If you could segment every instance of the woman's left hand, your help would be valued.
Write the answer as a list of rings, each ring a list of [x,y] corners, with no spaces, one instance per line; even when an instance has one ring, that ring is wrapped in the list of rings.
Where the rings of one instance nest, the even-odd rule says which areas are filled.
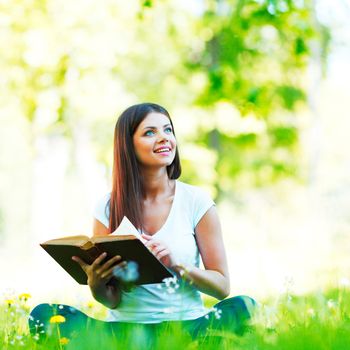
[[[176,263],[171,251],[166,244],[160,240],[150,235],[144,234],[142,234],[143,239],[144,237],[145,242],[145,246],[149,248],[154,255],[166,266],[169,268],[171,268],[176,265]]]

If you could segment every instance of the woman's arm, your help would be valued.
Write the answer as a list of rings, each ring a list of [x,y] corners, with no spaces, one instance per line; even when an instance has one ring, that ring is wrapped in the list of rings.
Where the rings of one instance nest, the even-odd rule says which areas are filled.
[[[227,263],[219,218],[214,205],[206,213],[197,225],[195,229],[197,245],[202,258],[205,270],[198,268],[194,266],[184,265],[179,261],[176,260],[168,246],[158,239],[146,234],[141,235],[146,241],[145,245],[150,248],[157,258],[164,264],[179,274],[184,279],[193,284],[202,292],[215,297],[219,299],[223,299],[229,295],[230,291],[230,283]]]
[[[176,265],[172,268],[181,275],[184,279],[193,284],[202,292],[222,300],[230,294],[230,282],[227,262],[225,250],[221,231],[221,227],[218,215],[215,206],[214,206],[209,209],[196,226],[195,230],[197,243],[202,259],[205,270],[192,266],[185,266],[181,264]]]

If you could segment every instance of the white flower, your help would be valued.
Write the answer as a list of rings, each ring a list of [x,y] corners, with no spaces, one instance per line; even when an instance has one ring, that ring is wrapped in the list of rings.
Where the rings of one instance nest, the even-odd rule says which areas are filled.
[[[173,277],[166,278],[162,281],[165,283],[166,287],[168,287],[172,285],[173,284],[177,284],[178,280],[177,282],[177,277],[175,276]]]
[[[327,303],[327,305],[329,309],[333,309],[336,308],[337,304],[333,299],[329,299]]]
[[[175,293],[175,292],[179,287],[179,285],[178,280],[176,276],[168,278],[167,278],[162,281],[166,284],[165,285],[167,293],[171,294]]]
[[[315,310],[313,308],[309,308],[307,311],[307,314],[311,316],[312,317],[316,316],[315,315]]]
[[[221,318],[222,310],[215,307],[214,306],[211,310],[211,312],[214,312],[214,315],[216,319],[220,319]]]
[[[342,277],[339,281],[339,285],[343,287],[349,287],[350,285],[350,280],[348,278],[344,277]]]

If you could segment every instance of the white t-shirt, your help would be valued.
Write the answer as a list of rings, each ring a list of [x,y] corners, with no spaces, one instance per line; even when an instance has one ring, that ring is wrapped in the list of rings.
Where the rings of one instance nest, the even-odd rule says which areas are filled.
[[[109,310],[108,321],[117,321],[147,323],[154,323],[169,320],[185,320],[194,319],[203,316],[208,312],[203,305],[199,291],[188,283],[181,281],[167,281],[167,283],[150,284],[137,286],[129,292],[123,291],[121,301],[117,308]],[[166,221],[159,231],[153,235],[164,242],[171,250],[176,260],[186,265],[199,267],[199,253],[195,238],[195,228],[202,217],[215,203],[204,191],[197,187],[176,180],[175,194],[170,212]],[[94,217],[107,227],[109,226],[109,205],[110,193],[102,198],[95,209]]]

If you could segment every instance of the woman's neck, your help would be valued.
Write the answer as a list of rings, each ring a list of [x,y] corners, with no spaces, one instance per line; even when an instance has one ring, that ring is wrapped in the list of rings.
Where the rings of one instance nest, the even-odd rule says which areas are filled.
[[[143,180],[145,195],[145,199],[153,200],[165,194],[167,194],[173,190],[173,181],[168,178],[166,168],[159,171],[142,171]]]

